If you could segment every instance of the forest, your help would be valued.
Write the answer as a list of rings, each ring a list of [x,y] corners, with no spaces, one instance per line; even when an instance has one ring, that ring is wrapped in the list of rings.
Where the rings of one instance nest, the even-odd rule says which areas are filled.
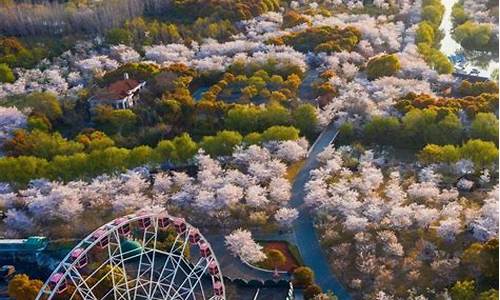
[[[458,44],[465,58],[498,54],[498,2],[486,0],[458,0],[449,11],[441,0],[299,0],[108,0],[29,1],[0,0],[0,233],[12,239],[42,234],[54,241],[79,240],[101,225],[118,217],[153,207],[165,209],[212,233],[223,236],[224,250],[238,262],[277,270],[282,253],[270,252],[258,236],[287,238],[300,232],[301,220],[309,220],[321,252],[306,253],[299,237],[287,240],[303,258],[322,255],[330,275],[338,281],[343,290],[333,290],[313,274],[318,266],[302,264],[287,273],[294,286],[304,291],[305,299],[324,300],[363,299],[372,300],[418,299],[487,300],[498,299],[498,102],[498,60],[487,61],[497,67],[491,74],[460,74],[459,64],[442,51],[447,36]],[[28,296],[13,288],[12,299],[33,300],[41,283],[29,277],[17,277],[12,286],[25,286]],[[450,33],[443,30],[446,14],[452,19]]]

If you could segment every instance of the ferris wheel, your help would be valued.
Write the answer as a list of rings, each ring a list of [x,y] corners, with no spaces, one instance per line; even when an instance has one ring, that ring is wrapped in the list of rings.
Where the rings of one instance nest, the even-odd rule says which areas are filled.
[[[114,220],[102,226],[81,241],[60,263],[43,286],[36,299],[41,300],[59,299],[92,300],[104,299],[127,300],[203,299],[212,300],[225,300],[225,289],[220,267],[210,245],[200,232],[183,219],[171,216],[165,211],[157,212],[145,211]]]

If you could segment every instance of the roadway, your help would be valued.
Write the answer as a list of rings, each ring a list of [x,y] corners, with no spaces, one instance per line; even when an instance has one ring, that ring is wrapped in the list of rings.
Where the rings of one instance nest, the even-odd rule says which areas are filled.
[[[295,236],[296,244],[300,251],[302,257],[306,266],[310,267],[315,272],[316,283],[325,291],[331,290],[340,300],[352,299],[346,290],[335,276],[333,271],[330,267],[327,257],[321,247],[314,225],[314,220],[309,210],[304,202],[305,192],[305,186],[309,178],[310,171],[318,167],[319,163],[316,159],[317,155],[323,151],[327,146],[331,144],[338,134],[338,126],[332,123],[321,134],[311,148],[306,161],[296,177],[292,187],[292,193],[290,205],[299,211],[299,218],[293,223],[293,229]]]

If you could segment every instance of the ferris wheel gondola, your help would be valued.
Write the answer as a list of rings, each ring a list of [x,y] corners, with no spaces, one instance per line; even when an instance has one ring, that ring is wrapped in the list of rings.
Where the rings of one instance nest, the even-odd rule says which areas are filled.
[[[208,242],[198,230],[183,219],[170,216],[167,212],[142,211],[142,212],[113,220],[97,229],[85,238],[63,259],[43,286],[36,300],[65,299],[113,299],[140,300],[191,299],[225,300],[225,291],[223,279],[218,262]]]

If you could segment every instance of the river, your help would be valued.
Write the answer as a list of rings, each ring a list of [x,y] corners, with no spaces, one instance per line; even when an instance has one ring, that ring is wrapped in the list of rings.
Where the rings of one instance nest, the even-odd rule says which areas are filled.
[[[442,41],[440,50],[447,56],[460,55],[465,55],[466,59],[466,63],[462,65],[458,64],[455,64],[455,68],[460,72],[469,73],[475,69],[479,72],[478,76],[489,77],[493,71],[498,68],[498,56],[492,57],[491,54],[485,53],[465,53],[460,44],[457,43],[452,37],[452,31],[453,27],[451,14],[453,5],[459,1],[457,0],[442,0],[442,2],[445,7],[445,11],[440,28],[445,34],[445,36]],[[470,57],[474,56],[474,58]]]

